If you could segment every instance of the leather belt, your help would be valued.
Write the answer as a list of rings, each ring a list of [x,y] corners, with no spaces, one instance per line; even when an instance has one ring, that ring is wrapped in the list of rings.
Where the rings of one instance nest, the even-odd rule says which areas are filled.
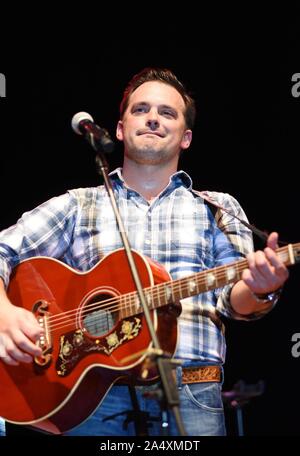
[[[194,367],[188,368],[182,368],[182,384],[196,383],[209,382],[220,382],[222,377],[221,367],[217,365],[212,366],[204,366],[193,368]]]
[[[210,366],[190,367],[183,367],[182,372],[181,383],[184,384],[194,383],[211,382],[221,382],[222,378],[222,370],[221,366],[217,365],[208,365]],[[146,385],[143,383],[130,382],[127,378],[120,378],[113,386],[122,386],[130,384],[137,386],[139,388],[147,388],[151,385],[155,385],[159,382],[159,378],[155,378],[152,383],[151,381]],[[174,370],[171,372],[174,376],[174,380],[176,380],[176,371]]]

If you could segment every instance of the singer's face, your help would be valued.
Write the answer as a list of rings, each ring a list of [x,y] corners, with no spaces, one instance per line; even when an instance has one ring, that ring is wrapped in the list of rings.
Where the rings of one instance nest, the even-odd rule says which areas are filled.
[[[141,164],[158,164],[178,159],[181,150],[189,147],[192,136],[192,132],[186,128],[185,117],[184,119],[185,105],[184,100],[178,91],[171,86],[161,82],[152,81],[144,83],[140,86],[131,94],[128,106],[121,121],[119,121],[117,128],[117,139],[124,141],[125,156],[134,161]]]

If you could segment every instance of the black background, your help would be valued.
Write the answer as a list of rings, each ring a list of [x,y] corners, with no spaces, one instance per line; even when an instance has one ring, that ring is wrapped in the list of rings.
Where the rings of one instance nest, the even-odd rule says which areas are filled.
[[[266,231],[278,231],[282,240],[300,243],[299,194],[299,172],[298,168],[300,99],[292,96],[292,74],[300,72],[299,31],[299,15],[291,10],[274,16],[254,14],[249,18],[247,10],[239,12],[237,20],[228,16],[224,21],[221,14],[206,27],[206,18],[200,15],[197,21],[191,21],[191,13],[184,29],[184,12],[181,20],[162,27],[154,22],[147,30],[141,21],[134,30],[122,29],[123,39],[114,42],[108,35],[106,41],[87,39],[74,58],[67,52],[74,44],[69,37],[59,48],[43,47],[36,36],[30,45],[22,47],[22,36],[0,60],[0,71],[7,76],[7,97],[0,99],[1,130],[0,135],[1,167],[0,171],[1,211],[0,229],[5,228],[14,223],[21,214],[49,198],[72,188],[99,185],[99,178],[95,171],[93,151],[70,128],[72,115],[80,110],[89,112],[100,125],[106,127],[113,138],[118,117],[118,108],[124,87],[132,75],[146,66],[170,67],[191,91],[196,99],[198,114],[191,148],[183,154],[180,166],[191,175],[195,188],[228,192],[237,198],[245,210],[251,223]],[[291,352],[293,333],[300,333],[299,265],[290,269],[290,277],[279,304],[270,314],[258,321],[249,323],[228,321],[226,330],[228,346],[224,389],[229,390],[240,378],[251,385],[262,379],[265,383],[265,393],[244,407],[245,435],[300,435],[300,358],[293,358]],[[111,169],[122,164],[122,144],[116,142],[116,151],[110,158]],[[237,434],[234,412],[227,411],[229,434]]]

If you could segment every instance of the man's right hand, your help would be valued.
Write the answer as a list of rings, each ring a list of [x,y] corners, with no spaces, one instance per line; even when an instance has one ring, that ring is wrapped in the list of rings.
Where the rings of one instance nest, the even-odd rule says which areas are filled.
[[[1,358],[6,364],[14,366],[19,365],[20,362],[29,363],[33,361],[33,356],[42,356],[42,350],[35,343],[43,333],[43,331],[33,314],[29,311],[15,306],[7,299],[1,299],[0,306],[0,352]]]

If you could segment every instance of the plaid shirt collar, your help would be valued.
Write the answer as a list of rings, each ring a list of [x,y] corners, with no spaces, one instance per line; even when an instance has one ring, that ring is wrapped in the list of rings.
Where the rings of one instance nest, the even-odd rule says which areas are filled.
[[[160,193],[159,197],[165,196],[170,193],[175,189],[183,185],[186,189],[192,191],[193,182],[190,176],[183,170],[180,170],[170,176],[169,182],[165,189]],[[118,167],[109,174],[111,178],[113,183],[117,188],[120,187],[129,189],[126,184],[122,175],[122,168]]]

